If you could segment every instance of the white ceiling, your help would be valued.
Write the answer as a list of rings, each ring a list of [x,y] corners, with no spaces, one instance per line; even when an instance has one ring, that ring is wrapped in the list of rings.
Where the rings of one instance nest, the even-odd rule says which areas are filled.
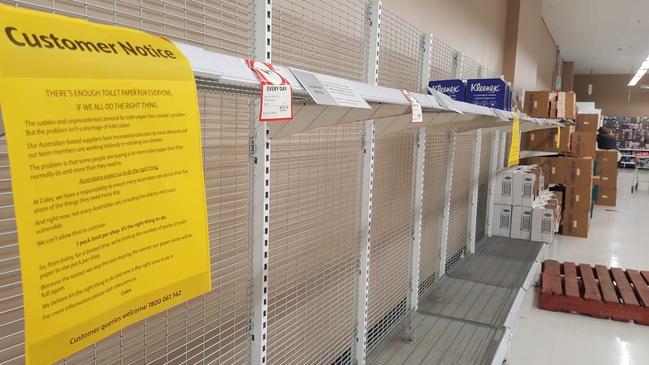
[[[649,54],[649,0],[543,0],[543,17],[560,49],[563,60],[575,62],[575,74],[617,74],[634,74],[641,63]]]

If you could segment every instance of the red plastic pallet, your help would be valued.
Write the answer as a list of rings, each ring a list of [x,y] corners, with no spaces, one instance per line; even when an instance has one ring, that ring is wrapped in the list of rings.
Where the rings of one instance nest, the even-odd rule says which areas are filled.
[[[538,304],[540,308],[553,311],[571,312],[578,313],[600,318],[609,318],[620,321],[634,321],[639,324],[649,325],[649,271],[625,270],[618,268],[608,268],[602,265],[591,266],[587,264],[577,264],[570,262],[560,263],[553,260],[548,260],[543,263],[541,278],[541,287]]]

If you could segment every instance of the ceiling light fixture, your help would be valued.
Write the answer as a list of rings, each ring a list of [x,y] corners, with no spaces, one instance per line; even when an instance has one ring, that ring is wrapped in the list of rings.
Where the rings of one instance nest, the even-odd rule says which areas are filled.
[[[637,85],[637,84],[642,78],[649,69],[649,55],[642,63],[636,73],[627,85],[631,87]]]

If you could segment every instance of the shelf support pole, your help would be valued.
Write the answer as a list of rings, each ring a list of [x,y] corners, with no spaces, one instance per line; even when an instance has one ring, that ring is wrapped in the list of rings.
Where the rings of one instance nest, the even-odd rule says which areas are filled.
[[[267,365],[268,297],[269,236],[270,176],[270,147],[269,130],[266,123],[258,122],[260,99],[256,98],[254,102],[255,106],[250,117],[250,171],[251,181],[250,185],[251,193],[250,220],[252,227],[249,242],[250,247],[251,289],[251,302],[249,326],[249,339],[250,343],[249,364]],[[255,46],[254,59],[268,63],[272,61],[271,52],[272,20],[272,0],[255,0]]]

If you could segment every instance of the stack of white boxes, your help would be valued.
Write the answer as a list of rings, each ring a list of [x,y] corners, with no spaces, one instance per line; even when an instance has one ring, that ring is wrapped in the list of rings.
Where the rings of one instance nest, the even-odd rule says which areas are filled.
[[[558,232],[561,218],[561,205],[562,199],[561,192],[555,192],[547,190],[542,191],[533,204],[532,209],[532,225],[531,240],[533,241],[551,243],[554,237],[554,234]]]
[[[495,189],[494,204],[491,215],[492,235],[527,240],[550,242],[559,225],[561,199],[557,200],[553,192],[543,191],[544,183],[544,177],[541,168],[536,165],[513,166],[500,172],[497,177]]]

